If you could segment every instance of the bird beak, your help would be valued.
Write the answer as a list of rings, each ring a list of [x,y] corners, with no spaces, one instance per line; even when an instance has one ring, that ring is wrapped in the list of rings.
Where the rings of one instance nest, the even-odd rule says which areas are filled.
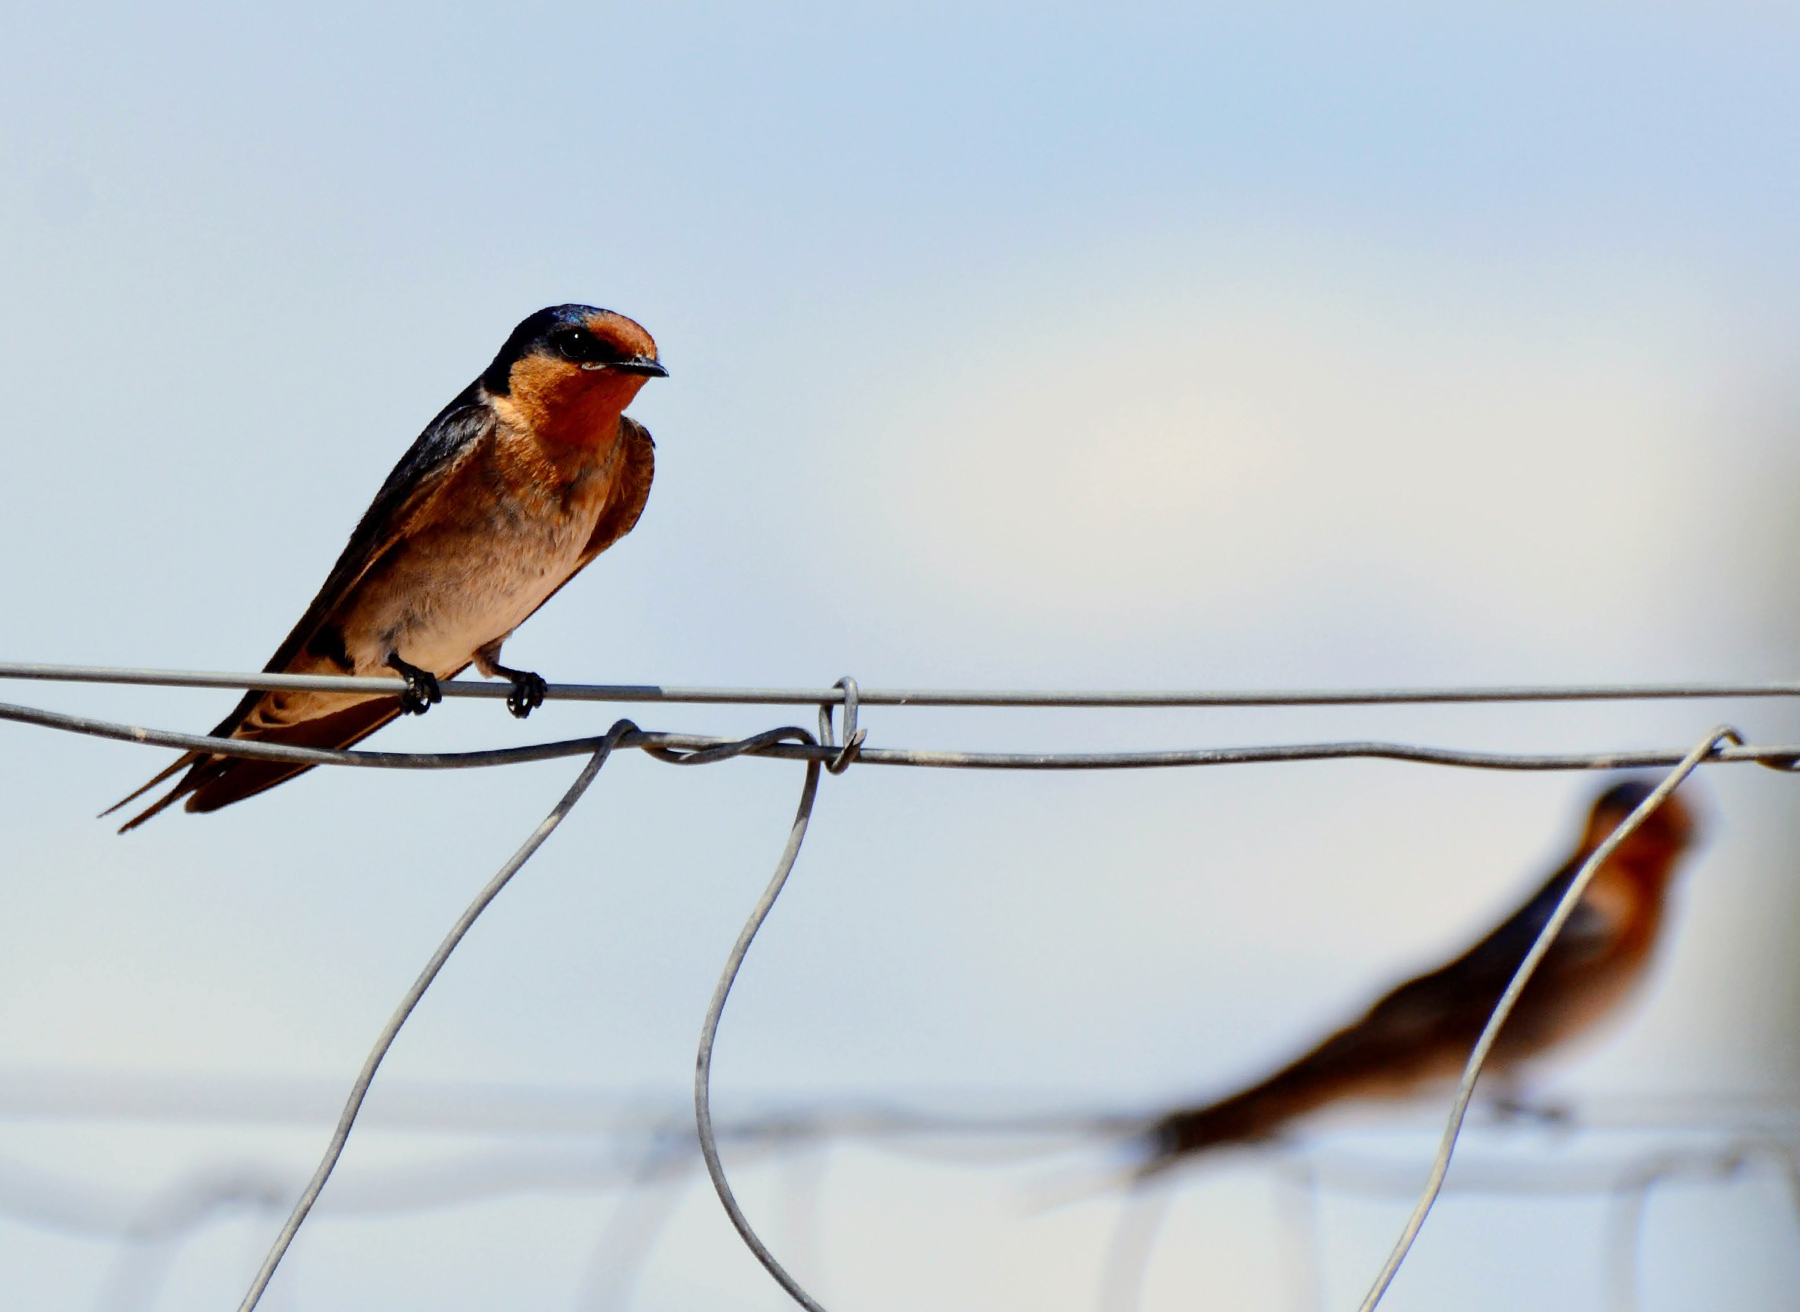
[[[648,377],[667,377],[668,373],[665,367],[653,357],[643,356],[637,356],[624,360],[611,362],[582,364],[584,370],[605,370]]]

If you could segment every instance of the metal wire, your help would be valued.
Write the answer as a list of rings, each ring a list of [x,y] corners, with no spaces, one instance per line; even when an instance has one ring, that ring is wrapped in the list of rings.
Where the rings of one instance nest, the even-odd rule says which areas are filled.
[[[673,1216],[689,1181],[691,1160],[689,1145],[664,1137],[653,1144],[638,1165],[594,1247],[585,1278],[572,1305],[575,1312],[626,1312],[635,1286],[656,1240]]]
[[[499,1131],[522,1137],[521,1146],[448,1151],[434,1164],[365,1165],[358,1176],[336,1175],[314,1214],[383,1215],[534,1191],[632,1189],[699,1165],[691,1097],[651,1119],[620,1122],[595,1152],[590,1128],[549,1131],[557,1141],[541,1143],[546,1128],[528,1120],[500,1128],[470,1123],[461,1132],[483,1137]],[[762,1158],[842,1140],[907,1158],[963,1165],[1036,1162],[1077,1151],[1107,1155],[1144,1120],[1115,1113],[949,1115],[897,1108],[885,1114],[841,1111],[807,1098],[764,1116],[715,1124],[715,1141]],[[46,1230],[129,1241],[155,1240],[190,1225],[207,1208],[194,1200],[288,1207],[300,1183],[281,1162],[210,1163],[142,1200],[84,1183],[15,1158],[0,1156],[0,1216]],[[1522,1160],[1513,1154],[1459,1161],[1445,1195],[1607,1197],[1656,1179],[1719,1174],[1718,1164],[1748,1157],[1776,1161],[1800,1152],[1800,1128],[1790,1125],[1785,1134],[1737,1134],[1678,1149],[1658,1147],[1587,1159]],[[1242,1149],[1243,1157],[1265,1161],[1284,1178],[1306,1179],[1321,1192],[1371,1197],[1417,1197],[1417,1164],[1352,1148],[1318,1148],[1310,1138]],[[1626,1123],[1583,1113],[1563,1130],[1633,1133],[1670,1127],[1711,1135],[1731,1128],[1728,1118],[1705,1126],[1653,1116]],[[1511,1122],[1475,1123],[1471,1118],[1463,1138],[1479,1131],[1515,1147]],[[144,1119],[122,1107],[91,1116],[110,1125]],[[961,1152],[943,1152],[937,1145],[953,1137],[967,1145]],[[387,1120],[389,1131],[420,1123]],[[375,1120],[365,1111],[358,1124],[366,1128]],[[1091,1188],[1074,1198],[1092,1200]]]
[[[614,749],[632,746],[673,764],[703,764],[750,755],[802,761],[808,768],[783,856],[727,958],[704,1023],[695,1065],[694,1105],[700,1153],[725,1211],[743,1241],[781,1286],[809,1312],[825,1312],[762,1243],[738,1204],[721,1162],[710,1106],[711,1061],[721,1015],[750,946],[781,892],[804,840],[822,768],[838,774],[855,762],[934,768],[1032,770],[1163,768],[1344,759],[1382,759],[1458,767],[1522,771],[1675,767],[1650,795],[1595,851],[1576,876],[1490,1017],[1464,1071],[1425,1189],[1360,1310],[1373,1312],[1408,1253],[1442,1188],[1482,1066],[1509,1012],[1596,871],[1630,832],[1703,762],[1753,762],[1788,771],[1800,766],[1800,745],[1750,745],[1733,728],[1717,728],[1691,750],[1648,749],[1619,752],[1499,753],[1374,740],[1151,751],[1006,753],[869,747],[857,714],[861,706],[1114,707],[1252,707],[1599,701],[1800,696],[1800,683],[1609,685],[1478,688],[1417,688],[1272,692],[1084,692],[863,690],[847,677],[828,690],[684,688],[647,685],[551,685],[548,696],[563,700],[817,705],[820,713],[819,738],[789,726],[738,739],[647,731],[621,719],[607,734],[491,750],[443,753],[335,751],[167,731],[1,703],[0,720],[221,756],[378,769],[479,768],[581,755],[591,758],[565,796],[458,920],[396,1010],[371,1051],[338,1120],[331,1142],[239,1307],[252,1312],[329,1178],[346,1144],[378,1067],[410,1014],[473,922],[575,805]],[[193,672],[0,663],[0,678],[139,685],[306,690],[393,695],[394,679]],[[445,681],[445,696],[506,697],[502,684]],[[844,706],[842,742],[833,734],[833,708]]]
[[[1359,1312],[1374,1312],[1410,1250],[1443,1185],[1470,1100],[1485,1061],[1504,1024],[1541,961],[1571,915],[1593,877],[1616,849],[1724,740],[1741,741],[1736,730],[1726,725],[1711,730],[1596,848],[1576,874],[1494,1008],[1466,1064],[1427,1183],[1396,1244],[1359,1307]]]
[[[559,802],[495,876],[484,887],[450,930],[389,1020],[366,1059],[324,1155],[241,1302],[238,1312],[253,1312],[339,1160],[379,1066],[406,1021],[451,954],[479,916],[574,807],[617,746],[634,735],[644,738],[629,720],[619,720],[593,748],[591,759]],[[702,1149],[717,1190],[744,1239],[782,1283],[814,1312],[819,1312],[761,1244],[737,1208],[719,1162],[704,1091],[705,1074],[710,1062],[711,1043],[730,979],[722,981],[702,1039],[702,1056],[697,1065],[696,1093]],[[802,729],[785,727],[731,742],[715,742],[685,750],[647,741],[639,744],[660,758],[677,764],[707,764],[758,750],[783,739],[796,737],[809,744],[814,740]],[[818,782],[820,762],[808,762],[805,790],[795,829],[765,902],[770,906],[797,854]],[[754,930],[752,925],[741,938],[728,973],[733,976]]]
[[[291,1191],[271,1171],[240,1168],[226,1171],[208,1169],[178,1181],[172,1189],[161,1191],[142,1206],[129,1243],[109,1269],[95,1304],[96,1312],[144,1312],[154,1306],[156,1295],[174,1263],[182,1242],[205,1222],[230,1206],[246,1206],[278,1216]]]
[[[837,681],[835,687],[843,691],[844,725],[844,742],[837,754],[825,767],[833,775],[842,774],[857,758],[868,731],[858,727],[860,692],[856,679],[846,677]],[[830,703],[822,703],[819,708],[819,744],[827,748],[834,746],[832,715],[833,708]]]
[[[1639,1305],[1636,1267],[1650,1194],[1658,1185],[1677,1179],[1731,1180],[1755,1162],[1771,1162],[1779,1168],[1796,1207],[1800,1209],[1800,1151],[1792,1144],[1766,1139],[1739,1141],[1705,1153],[1669,1152],[1656,1154],[1633,1165],[1615,1181],[1607,1224],[1607,1271],[1610,1287],[1610,1303],[1615,1312],[1634,1312]]]
[[[1173,1198],[1169,1180],[1134,1181],[1122,1200],[1101,1259],[1096,1312],[1137,1312],[1141,1305],[1143,1286],[1155,1244]]]
[[[451,1154],[437,1165],[365,1165],[355,1177],[338,1175],[317,1209],[338,1215],[384,1216],[547,1189],[585,1191],[624,1189],[619,1208],[652,1213],[638,1220],[617,1215],[596,1252],[584,1308],[617,1310],[671,1199],[660,1197],[697,1158],[693,1133],[677,1133],[678,1108],[653,1113],[636,1098],[613,1099],[627,1114],[601,1118],[614,1128],[615,1147],[602,1155],[568,1142],[538,1146],[535,1139],[546,1127],[528,1119],[510,1124],[531,1137],[531,1147]],[[276,1163],[207,1166],[137,1201],[13,1160],[0,1159],[0,1215],[43,1228],[152,1246],[144,1264],[116,1266],[101,1307],[149,1306],[175,1247],[233,1208],[283,1206],[293,1193],[286,1169]],[[1800,1129],[1792,1104],[1761,1106],[1753,1122],[1781,1124],[1781,1137],[1754,1133],[1682,1148],[1662,1146],[1597,1160],[1520,1160],[1511,1153],[1459,1164],[1444,1193],[1504,1197],[1613,1198],[1602,1239],[1615,1305],[1630,1306],[1642,1193],[1673,1180],[1725,1180],[1746,1164],[1763,1162],[1792,1176]],[[839,1110],[808,1100],[717,1128],[717,1137],[760,1157],[847,1137],[916,1157],[913,1139],[1049,1136],[1034,1151],[1005,1153],[1006,1160],[1032,1161],[1070,1150],[1108,1149],[1143,1118],[1075,1111],[1051,1115],[1029,1107],[1008,1113],[960,1114],[851,1105]],[[1391,1157],[1288,1145],[1249,1150],[1294,1187],[1365,1196],[1412,1196],[1417,1190],[1415,1168]],[[1737,1115],[1696,1117],[1698,1106],[1685,1099],[1601,1100],[1582,1106],[1563,1129],[1635,1132],[1671,1128],[1711,1132],[1728,1128]],[[157,1114],[158,1107],[135,1101],[77,1108],[77,1113],[109,1121]],[[1311,1261],[1293,1272],[1297,1310],[1318,1273]],[[1129,1267],[1150,1257],[1141,1249],[1105,1279],[1132,1284],[1142,1278]],[[598,1122],[586,1119],[560,1127],[585,1139]],[[990,1154],[971,1151],[954,1159],[965,1165],[990,1162]],[[1128,1306],[1123,1289],[1102,1307]],[[1513,1136],[1511,1120],[1485,1126]],[[1317,1217],[1304,1220],[1312,1235]]]
[[[1290,1312],[1316,1312],[1324,1306],[1323,1253],[1320,1213],[1319,1179],[1308,1163],[1298,1162],[1288,1169],[1276,1172],[1276,1199],[1287,1299]]]
[[[1603,1240],[1610,1305],[1617,1312],[1632,1312],[1637,1306],[1636,1264],[1650,1191],[1673,1180],[1729,1181],[1757,1162],[1776,1167],[1787,1184],[1800,1221],[1800,1141],[1754,1134],[1700,1147],[1655,1148],[1630,1154],[1622,1160],[1521,1162],[1509,1155],[1461,1171],[1445,1192],[1494,1197],[1608,1198]],[[1410,1165],[1296,1151],[1292,1145],[1245,1149],[1273,1160],[1273,1179],[1286,1198],[1278,1197],[1279,1227],[1287,1254],[1283,1260],[1291,1306],[1298,1312],[1323,1306],[1318,1197],[1325,1190],[1368,1196],[1414,1196],[1416,1173]],[[1100,1312],[1135,1312],[1138,1293],[1155,1246],[1128,1235],[1140,1189],[1154,1189],[1160,1197],[1172,1187],[1173,1176],[1138,1182],[1123,1199],[1104,1261]],[[1595,1123],[1583,1116],[1584,1128]]]
[[[1572,753],[1496,753],[1363,740],[1312,744],[1091,753],[992,753],[860,747],[853,760],[874,764],[961,769],[1070,770],[1190,767],[1353,759],[1380,759],[1469,768],[1516,771],[1614,770],[1678,765],[1685,755],[1678,749]],[[116,740],[220,755],[315,765],[424,770],[483,768],[591,754],[606,736],[570,739],[511,748],[446,753],[338,751],[160,730],[0,703],[0,719]],[[668,759],[728,749],[726,756],[746,755],[822,762],[838,760],[845,749],[795,741],[783,730],[746,749],[741,739],[634,730],[616,745],[649,750]],[[1709,760],[1724,763],[1752,762],[1786,771],[1800,763],[1800,745],[1738,745],[1715,751]]]
[[[1800,681],[1531,685],[1302,690],[1074,690],[847,690],[842,684],[822,689],[730,688],[650,685],[549,684],[545,700],[649,703],[784,705],[838,705],[857,698],[864,705],[931,707],[1108,708],[1310,707],[1363,705],[1612,701],[1800,697]],[[139,668],[0,662],[0,678],[148,686],[347,692],[393,695],[395,678],[234,672],[220,673]],[[470,680],[440,681],[443,696],[503,699],[511,692],[508,684]]]

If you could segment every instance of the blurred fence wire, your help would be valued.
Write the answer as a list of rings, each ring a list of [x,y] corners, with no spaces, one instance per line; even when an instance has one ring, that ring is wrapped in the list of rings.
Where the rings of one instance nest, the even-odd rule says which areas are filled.
[[[447,1106],[476,1108],[458,1123],[490,1141],[479,1147],[434,1149],[422,1160],[347,1169],[317,1210],[340,1221],[400,1216],[525,1194],[606,1195],[616,1200],[593,1241],[591,1262],[571,1306],[577,1312],[621,1312],[656,1241],[703,1167],[692,1115],[676,1105],[513,1088],[414,1085],[379,1117],[387,1129],[445,1129]],[[1724,1183],[1758,1170],[1777,1176],[1792,1200],[1800,1234],[1800,1104],[1664,1099],[1595,1099],[1540,1121],[1509,1113],[1470,1123],[1473,1138],[1443,1189],[1458,1197],[1592,1199],[1605,1202],[1603,1271],[1610,1308],[1623,1312],[1638,1308],[1638,1259],[1649,1205],[1660,1190],[1682,1184]],[[791,1244],[800,1233],[831,1147],[857,1145],[883,1154],[957,1166],[1019,1166],[1040,1172],[1026,1190],[1044,1191],[1042,1170],[1075,1159],[1115,1160],[1115,1148],[1150,1123],[1145,1114],[1017,1100],[959,1114],[943,1107],[971,1101],[946,1094],[927,1107],[803,1098],[771,1104],[756,1114],[714,1123],[715,1136],[741,1167],[806,1161],[812,1173],[781,1176]],[[303,1183],[279,1160],[240,1159],[199,1166],[140,1196],[91,1184],[76,1174],[0,1157],[0,1218],[52,1231],[110,1239],[122,1246],[95,1304],[99,1312],[148,1312],[183,1244],[229,1216],[280,1216]],[[1322,1307],[1324,1200],[1411,1198],[1419,1188],[1418,1119],[1432,1110],[1420,1103],[1374,1130],[1302,1137],[1240,1152],[1278,1184],[1275,1214],[1290,1308],[1310,1312]],[[0,1119],[44,1114],[44,1093],[74,1102],[76,1119],[154,1121],[194,1115],[174,1104],[200,1088],[120,1077],[56,1078],[44,1090],[0,1075]],[[1117,1234],[1101,1277],[1101,1312],[1132,1312],[1182,1174],[1118,1193]],[[208,1116],[313,1123],[323,1109],[316,1089],[266,1083],[225,1090]]]
[[[1564,770],[1672,767],[1656,787],[1590,854],[1511,980],[1468,1059],[1429,1173],[1407,1223],[1358,1310],[1375,1311],[1443,1189],[1482,1065],[1512,1007],[1600,865],[1695,769],[1710,763],[1754,763],[1784,771],[1800,770],[1800,745],[1751,744],[1731,725],[1716,725],[1689,748],[1545,754],[1471,751],[1375,740],[1127,752],[996,753],[870,746],[858,716],[862,706],[927,706],[1173,708],[1661,700],[1800,696],[1800,683],[1688,684],[1277,692],[1014,692],[864,690],[847,677],[828,689],[717,689],[551,684],[547,698],[580,701],[817,706],[820,733],[786,725],[741,738],[650,732],[623,718],[602,735],[495,750],[439,753],[324,750],[161,730],[1,703],[0,719],[145,745],[302,764],[394,769],[481,768],[570,756],[589,758],[562,798],[457,919],[383,1028],[357,1076],[320,1163],[297,1197],[238,1309],[253,1312],[333,1174],[387,1050],[465,933],[581,799],[614,751],[632,747],[671,764],[693,766],[753,755],[805,762],[805,776],[794,821],[772,877],[731,949],[703,1024],[695,1069],[693,1142],[733,1228],[772,1277],[808,1312],[825,1310],[768,1248],[740,1207],[724,1166],[709,1099],[713,1045],[737,973],[798,860],[823,770],[839,774],[856,763],[945,768],[1052,770],[1157,768],[1364,758],[1498,770]],[[106,1306],[129,1307],[165,1263],[171,1239],[230,1203],[267,1207],[288,1191],[265,1173],[237,1171],[187,1181],[113,1232],[140,1245],[107,1283]],[[1605,1188],[1619,1202],[1611,1230],[1614,1301],[1621,1309],[1635,1306],[1635,1251],[1647,1196],[1660,1181],[1697,1172],[1728,1176],[1759,1159],[1780,1164],[1800,1207],[1800,1149],[1786,1139],[1736,1141],[1699,1156],[1662,1154],[1634,1159]],[[166,671],[0,663],[0,678],[154,686],[321,690],[391,696],[394,679]],[[1135,1305],[1138,1280],[1151,1251],[1160,1209],[1152,1207],[1122,1231],[1106,1276],[1108,1301]],[[665,1139],[638,1159],[629,1176],[640,1187],[685,1173],[686,1159]],[[630,1289],[629,1263],[623,1275],[600,1283],[588,1306],[618,1306]],[[444,696],[504,697],[504,685],[445,680]],[[604,1239],[596,1261],[616,1260],[630,1225]],[[1317,1286],[1316,1237],[1294,1264]],[[1313,1196],[1327,1178],[1315,1164],[1298,1177]],[[639,1221],[638,1251],[655,1235]],[[782,1128],[782,1143],[796,1141],[796,1121]],[[1310,1204],[1291,1212],[1302,1219],[1317,1212]],[[833,724],[841,707],[842,737]]]

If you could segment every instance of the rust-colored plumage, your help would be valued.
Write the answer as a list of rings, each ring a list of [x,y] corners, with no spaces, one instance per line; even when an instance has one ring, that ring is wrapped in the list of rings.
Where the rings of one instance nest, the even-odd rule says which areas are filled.
[[[1211,1148],[1270,1137],[1294,1120],[1336,1102],[1406,1096],[1459,1075],[1491,1012],[1580,867],[1650,789],[1636,780],[1611,787],[1596,800],[1576,852],[1522,907],[1465,954],[1390,991],[1357,1020],[1263,1081],[1220,1101],[1170,1112],[1155,1124],[1143,1174],[1154,1173]],[[1520,1064],[1584,1032],[1614,1012],[1642,979],[1661,927],[1667,886],[1694,833],[1693,819],[1678,799],[1670,797],[1601,866],[1525,990],[1493,1047],[1485,1072],[1503,1078]]]
[[[647,430],[622,413],[648,378],[665,375],[649,333],[625,317],[589,306],[565,305],[542,310],[520,323],[487,370],[432,421],[386,480],[312,604],[265,667],[266,672],[389,676],[405,682],[395,695],[250,691],[212,733],[247,740],[334,749],[351,746],[404,712],[422,712],[438,699],[437,682],[474,665],[484,675],[512,680],[509,708],[522,718],[543,699],[543,679],[500,664],[501,647],[512,631],[587,564],[636,525],[655,473],[653,444]],[[265,790],[311,767],[190,752],[117,805],[121,806],[184,770],[174,788],[121,828],[128,831],[184,796],[189,811],[211,811]]]

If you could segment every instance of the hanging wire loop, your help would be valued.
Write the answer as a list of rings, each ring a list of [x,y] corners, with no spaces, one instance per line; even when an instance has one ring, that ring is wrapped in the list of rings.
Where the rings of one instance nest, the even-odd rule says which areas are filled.
[[[742,1210],[729,1183],[719,1153],[710,1104],[710,1078],[717,1031],[729,994],[753,939],[771,911],[792,870],[806,834],[820,778],[821,760],[809,760],[797,810],[783,851],[772,876],[733,945],[714,992],[702,1029],[696,1057],[694,1091],[696,1122],[701,1152],[710,1178],[724,1210],[741,1239],[784,1290],[808,1312],[826,1311],[790,1274],[758,1236]]]
[[[446,935],[390,1017],[368,1055],[347,1100],[326,1151],[262,1263],[240,1305],[239,1312],[253,1312],[340,1159],[375,1075],[399,1032],[452,953],[480,915],[565,818],[586,791],[621,739],[636,729],[629,720],[619,720],[604,737],[572,785],[546,817],[471,902]]]

